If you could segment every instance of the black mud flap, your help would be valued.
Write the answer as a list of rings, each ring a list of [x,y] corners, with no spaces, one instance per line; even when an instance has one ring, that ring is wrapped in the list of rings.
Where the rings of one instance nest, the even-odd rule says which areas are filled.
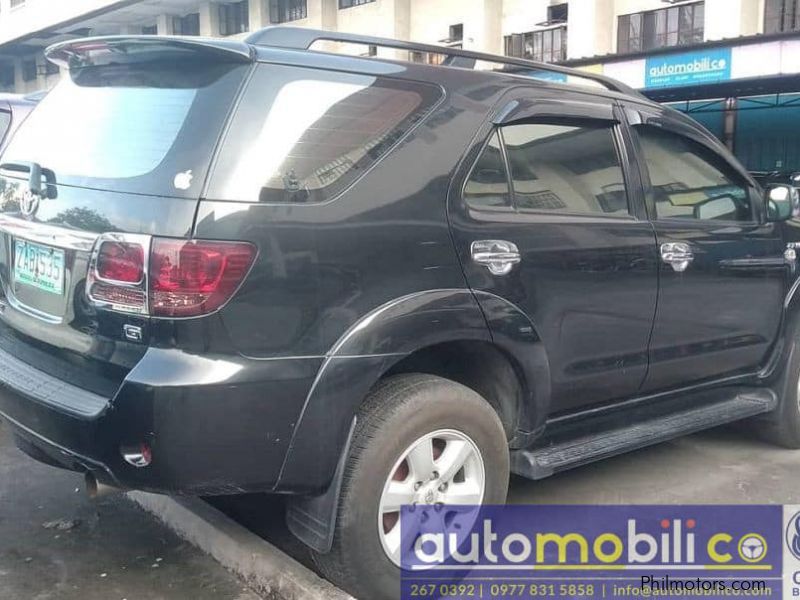
[[[314,551],[323,554],[329,553],[332,547],[343,477],[357,420],[354,418],[344,447],[340,456],[334,476],[328,488],[322,495],[310,497],[293,497],[287,503],[286,519],[287,525],[292,534]]]

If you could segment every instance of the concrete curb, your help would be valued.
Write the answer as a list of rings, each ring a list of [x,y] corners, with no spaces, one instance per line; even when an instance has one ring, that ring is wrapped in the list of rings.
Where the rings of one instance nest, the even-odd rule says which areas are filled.
[[[193,498],[176,498],[140,492],[129,492],[128,498],[159,519],[180,536],[213,557],[222,565],[245,579],[250,585],[270,599],[291,600],[354,600],[353,598],[317,575],[278,549],[240,525],[216,509],[199,499]]]

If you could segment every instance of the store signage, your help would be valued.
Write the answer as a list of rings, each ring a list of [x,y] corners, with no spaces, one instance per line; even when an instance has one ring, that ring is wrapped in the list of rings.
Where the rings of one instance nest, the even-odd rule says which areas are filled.
[[[660,88],[697,85],[731,80],[732,53],[731,48],[713,48],[699,51],[670,55],[654,56],[646,59],[645,88]]]

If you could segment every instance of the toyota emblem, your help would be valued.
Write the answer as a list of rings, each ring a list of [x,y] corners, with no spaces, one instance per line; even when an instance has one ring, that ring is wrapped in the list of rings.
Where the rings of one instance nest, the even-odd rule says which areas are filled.
[[[20,203],[20,211],[24,216],[29,218],[33,216],[39,208],[40,198],[38,194],[31,190],[26,190],[24,193]]]

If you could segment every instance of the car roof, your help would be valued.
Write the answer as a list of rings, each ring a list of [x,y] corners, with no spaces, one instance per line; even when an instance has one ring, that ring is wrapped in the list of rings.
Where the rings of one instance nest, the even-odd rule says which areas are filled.
[[[276,26],[256,31],[243,39],[140,35],[130,36],[105,36],[66,41],[50,46],[46,52],[48,59],[68,68],[71,61],[104,45],[135,47],[138,51],[148,48],[158,49],[167,46],[213,53],[233,60],[284,63],[300,66],[366,73],[426,81],[440,85],[449,91],[457,93],[459,87],[488,82],[502,83],[509,85],[555,86],[583,94],[591,94],[615,98],[626,98],[649,104],[654,103],[623,83],[601,75],[557,65],[445,47],[376,37],[294,27]],[[379,56],[355,56],[311,49],[319,41],[383,47],[412,52],[436,53],[445,56],[444,64],[432,65]],[[563,77],[566,81],[543,80],[534,77],[533,73]],[[480,62],[501,66],[501,70],[481,69],[476,65]],[[574,80],[584,80],[593,86],[575,85]],[[442,77],[448,73],[461,72],[460,76]]]

